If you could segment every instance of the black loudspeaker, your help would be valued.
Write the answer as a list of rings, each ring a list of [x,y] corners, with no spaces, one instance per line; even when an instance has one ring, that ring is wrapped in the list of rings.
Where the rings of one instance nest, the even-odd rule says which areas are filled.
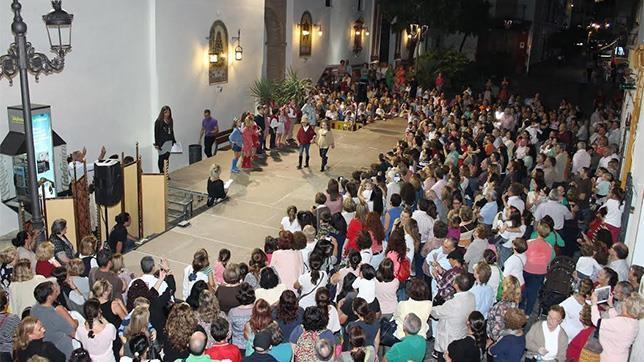
[[[94,168],[95,200],[98,205],[107,206],[111,206],[116,204],[122,199],[123,191],[122,173],[121,170],[120,161],[111,159],[109,160],[95,162]]]
[[[360,82],[357,84],[356,101],[359,102],[366,102],[368,101],[367,96],[367,83],[365,82]]]

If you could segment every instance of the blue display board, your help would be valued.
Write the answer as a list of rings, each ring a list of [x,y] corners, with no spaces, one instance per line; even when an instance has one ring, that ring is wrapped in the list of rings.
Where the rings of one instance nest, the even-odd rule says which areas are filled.
[[[34,145],[37,170],[37,179],[40,180],[44,178],[51,181],[55,180],[54,167],[54,159],[51,117],[49,113],[32,114],[33,133]],[[48,197],[56,197],[55,188],[45,187],[45,196]]]

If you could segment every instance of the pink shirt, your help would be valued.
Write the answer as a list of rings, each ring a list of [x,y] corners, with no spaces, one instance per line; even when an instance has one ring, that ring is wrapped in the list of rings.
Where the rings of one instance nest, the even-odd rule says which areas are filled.
[[[342,212],[343,203],[343,199],[341,195],[338,195],[337,199],[333,202],[329,194],[325,192],[325,197],[326,195],[327,200],[325,204],[329,209],[331,215]]]
[[[397,292],[399,285],[399,280],[395,278],[389,282],[381,282],[377,280],[376,281],[375,295],[380,305],[382,315],[383,314],[393,314],[396,310],[398,302],[397,297]]]
[[[545,275],[552,256],[553,250],[552,246],[547,242],[541,238],[539,238],[528,241],[528,250],[525,252],[527,260],[524,267],[524,271],[532,274]]]
[[[304,265],[301,251],[297,250],[278,250],[273,252],[270,265],[272,267],[276,270],[281,282],[289,289],[295,291],[294,285],[298,278],[304,271]]]
[[[213,267],[214,277],[217,284],[224,284],[223,275],[225,268],[225,266],[219,261],[217,261]]]
[[[622,316],[617,316],[613,317],[614,313],[608,318],[602,318],[599,330],[599,340],[603,348],[601,355],[601,362],[620,362],[627,361],[629,357],[629,350],[636,338],[639,330],[639,322],[638,320]],[[592,321],[595,326],[600,318],[600,313],[596,304],[591,307],[591,317]]]

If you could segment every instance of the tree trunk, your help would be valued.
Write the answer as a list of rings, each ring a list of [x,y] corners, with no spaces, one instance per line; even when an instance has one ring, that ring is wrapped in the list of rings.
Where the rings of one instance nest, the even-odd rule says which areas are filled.
[[[468,36],[467,32],[463,37],[459,48],[459,53],[461,53],[464,46],[466,40]]]

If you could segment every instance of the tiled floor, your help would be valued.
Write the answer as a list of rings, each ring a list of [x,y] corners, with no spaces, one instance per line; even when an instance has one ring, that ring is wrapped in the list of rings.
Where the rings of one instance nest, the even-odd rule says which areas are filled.
[[[402,134],[405,124],[402,119],[376,123],[356,132],[334,131],[336,147],[329,152],[329,170],[323,173],[319,172],[320,160],[316,146],[311,147],[311,169],[296,170],[298,154],[293,151],[275,153],[268,158],[261,171],[232,175],[234,181],[229,191],[229,200],[206,211],[190,220],[191,225],[185,228],[175,227],[125,256],[126,265],[133,273],[141,272],[138,265],[142,256],[151,255],[157,258],[168,257],[180,290],[183,278],[183,270],[192,260],[193,253],[200,248],[205,248],[210,254],[211,262],[215,262],[220,248],[229,248],[232,253],[232,261],[247,262],[251,249],[262,246],[265,236],[278,234],[280,220],[285,214],[286,206],[294,205],[301,209],[310,208],[313,204],[314,193],[325,189],[330,177],[347,176],[356,169],[365,168],[377,161],[378,153],[391,149]],[[222,151],[212,158],[171,173],[171,186],[197,191],[204,193],[210,166],[215,162],[221,165],[223,172],[221,176],[224,180],[231,178],[229,171],[232,151]]]

